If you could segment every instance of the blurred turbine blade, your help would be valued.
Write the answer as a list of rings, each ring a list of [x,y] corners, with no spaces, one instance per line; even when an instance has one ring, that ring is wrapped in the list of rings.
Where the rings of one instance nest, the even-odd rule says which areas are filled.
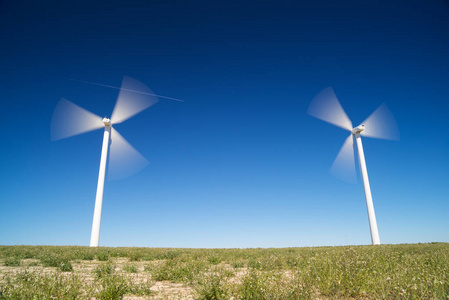
[[[361,133],[362,136],[382,139],[393,140],[399,140],[399,130],[396,122],[391,112],[384,102],[380,107],[373,112],[362,124],[365,125],[365,129]]]
[[[51,140],[57,140],[94,130],[104,127],[102,118],[63,98],[58,103],[53,113],[51,121]]]
[[[353,142],[353,135],[351,134],[345,141],[336,158],[330,170],[330,173],[339,179],[351,183],[357,183],[356,177],[355,164]]]
[[[139,81],[127,76],[124,76],[118,98],[111,117],[112,124],[117,124],[122,122],[141,112],[142,111],[158,102],[158,98],[154,94],[148,87]]]
[[[349,131],[353,129],[352,123],[346,114],[338,100],[331,86],[320,92],[312,101],[309,107],[307,112],[308,114],[324,121],[340,127]]]
[[[108,179],[113,180],[122,179],[130,176],[138,172],[144,168],[148,163],[147,159],[145,158],[124,139],[118,132],[118,131],[112,128],[111,137],[110,152],[108,174]]]

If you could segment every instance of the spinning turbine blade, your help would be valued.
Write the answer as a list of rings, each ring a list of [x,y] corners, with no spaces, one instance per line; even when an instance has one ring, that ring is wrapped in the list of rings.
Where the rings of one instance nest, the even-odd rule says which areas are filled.
[[[393,140],[399,140],[399,130],[396,122],[391,112],[386,105],[387,104],[383,104],[370,115],[362,124],[365,125],[365,129],[361,133],[362,137],[363,136],[382,139]]]
[[[344,181],[351,183],[356,183],[356,175],[354,154],[353,141],[353,135],[351,134],[345,141],[336,158],[329,172],[336,177]]]
[[[114,180],[121,179],[125,178],[134,174],[143,169],[148,163],[147,159],[144,157],[125,140],[118,132],[118,131],[113,128],[111,130],[111,137],[110,152],[108,174],[108,179]]]
[[[111,117],[112,124],[117,124],[122,122],[126,120],[139,113],[145,109],[158,102],[158,98],[151,94],[154,94],[148,87],[139,81],[127,76],[124,76],[118,98]]]
[[[65,138],[104,127],[102,118],[63,98],[61,98],[56,107],[52,116],[51,125],[51,140],[56,140]]]
[[[99,86],[116,89],[120,90],[122,88],[109,85],[93,82],[77,79],[70,79],[72,80],[85,83]],[[151,93],[148,93],[152,96],[159,97],[157,98],[162,98],[170,100],[172,100],[180,102],[185,102],[184,100],[171,97],[164,96]],[[133,90],[129,90],[129,91],[138,93],[142,94],[146,94],[145,92]]]
[[[328,87],[319,93],[312,101],[308,109],[307,113],[312,116],[347,130],[350,131],[353,129],[352,123],[346,114],[339,102],[332,88],[333,87]]]

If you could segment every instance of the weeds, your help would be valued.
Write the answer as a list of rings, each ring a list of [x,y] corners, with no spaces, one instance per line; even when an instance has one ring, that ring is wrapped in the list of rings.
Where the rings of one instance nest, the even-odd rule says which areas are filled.
[[[129,281],[125,277],[111,274],[101,277],[101,288],[99,292],[97,292],[96,297],[97,299],[108,300],[122,299],[123,296],[128,292],[130,285]]]
[[[173,282],[186,283],[192,283],[200,272],[206,271],[208,263],[204,260],[192,260],[184,262],[182,259],[171,259],[160,265],[155,266],[147,269],[151,274],[153,279],[159,281],[168,280]]]
[[[138,273],[138,269],[136,265],[125,265],[127,266],[123,267],[123,269],[125,272],[132,273]]]
[[[209,263],[213,265],[216,265],[220,263],[221,259],[215,256],[212,256],[208,258]]]
[[[69,272],[73,271],[73,267],[71,263],[67,260],[62,260],[59,266],[59,269],[64,272]]]
[[[125,294],[131,294],[144,296],[145,295],[152,295],[151,287],[153,283],[149,281],[137,283],[133,283],[130,278],[120,274],[116,274],[113,268],[108,264],[109,268],[103,269],[97,273],[98,282],[99,280],[101,286],[96,294],[97,299],[111,300],[116,299],[122,299]]]
[[[96,276],[97,279],[100,279],[108,276],[113,274],[115,270],[114,269],[113,265],[109,264],[102,264],[104,265],[99,265],[93,272]]]
[[[84,253],[81,255],[81,259],[84,260],[89,260],[89,261],[94,259],[95,257],[96,256],[92,253],[86,252],[88,253]]]
[[[41,258],[41,263],[42,263],[44,267],[53,267],[60,268],[58,269],[65,272],[69,272],[73,270],[73,269],[72,265],[67,257],[63,257],[56,255],[49,255],[49,256]]]
[[[101,261],[108,261],[109,259],[109,253],[105,251],[101,251],[96,254],[98,260]]]
[[[0,259],[6,267],[19,269],[12,274],[10,269],[0,276],[0,299],[48,299],[52,298],[75,299],[119,299],[127,294],[150,295],[154,281],[166,281],[185,284],[193,288],[196,299],[334,299],[449,299],[449,243],[429,244],[331,247],[271,249],[166,249],[144,248],[108,248],[29,246],[0,246]],[[79,273],[84,264],[96,266],[94,270],[87,273]],[[42,265],[30,271],[24,270],[31,265]],[[80,274],[92,277],[88,282]],[[135,273],[145,265],[145,272]],[[76,260],[76,271],[71,265]],[[95,257],[99,261],[87,262]]]
[[[311,294],[309,289],[304,285],[297,281],[294,276],[289,276],[284,273],[275,271],[267,272],[262,272],[253,270],[243,278],[243,282],[234,292],[235,295],[241,299],[309,299]]]
[[[13,267],[17,267],[21,265],[21,260],[19,258],[15,257],[7,257],[9,258],[5,258],[4,262],[4,266]]]
[[[141,253],[137,253],[133,252],[135,253],[131,253],[129,257],[129,260],[132,261],[140,261],[142,259],[142,255]]]
[[[196,286],[195,287],[195,291],[197,295],[197,300],[213,300],[230,299],[230,288],[227,283],[227,277],[221,274],[213,273],[211,274],[203,274],[199,278]]]
[[[31,262],[30,262],[26,265],[29,266],[40,266],[40,263],[37,261],[33,261]]]
[[[242,261],[235,261],[231,263],[232,267],[235,268],[241,268],[245,267],[245,263]]]
[[[13,277],[7,277],[5,285],[0,287],[0,291],[1,299],[88,299],[90,291],[78,276],[74,275],[67,277],[60,273],[45,274],[40,272],[28,272],[27,270],[20,272]]]

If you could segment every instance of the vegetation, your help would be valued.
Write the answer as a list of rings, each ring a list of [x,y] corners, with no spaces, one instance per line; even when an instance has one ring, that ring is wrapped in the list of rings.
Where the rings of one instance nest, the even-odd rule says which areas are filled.
[[[2,285],[0,291],[0,299],[77,299],[82,297],[83,293],[84,284],[81,278],[73,273],[71,276],[64,276],[64,273],[60,272],[54,272],[46,274],[38,271],[29,271],[25,270],[20,272],[13,276],[8,276]]]
[[[113,274],[115,271],[115,269],[113,265],[109,264],[103,264],[101,265],[100,265],[92,272],[97,275],[96,276],[97,279],[103,278]]]
[[[123,268],[124,271],[131,273],[138,273],[138,269],[136,265],[125,265]]]
[[[15,257],[8,257],[4,259],[4,266],[8,266],[11,267],[16,266],[20,266],[21,262],[19,258]]]
[[[267,249],[172,249],[150,248],[107,248],[32,246],[0,246],[0,299],[121,299],[126,295],[143,299],[158,295],[163,298],[228,299],[449,299],[449,243],[433,243],[431,244],[328,247]],[[179,289],[179,294],[171,295],[152,288],[158,280]]]

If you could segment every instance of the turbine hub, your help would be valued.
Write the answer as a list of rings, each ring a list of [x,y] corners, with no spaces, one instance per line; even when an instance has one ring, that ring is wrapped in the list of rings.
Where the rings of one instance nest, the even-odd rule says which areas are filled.
[[[366,127],[362,124],[363,125],[360,125],[354,128],[351,132],[353,134],[362,132],[365,128]]]
[[[111,126],[111,122],[110,119],[105,117],[104,119],[103,117],[103,122],[105,126]]]

